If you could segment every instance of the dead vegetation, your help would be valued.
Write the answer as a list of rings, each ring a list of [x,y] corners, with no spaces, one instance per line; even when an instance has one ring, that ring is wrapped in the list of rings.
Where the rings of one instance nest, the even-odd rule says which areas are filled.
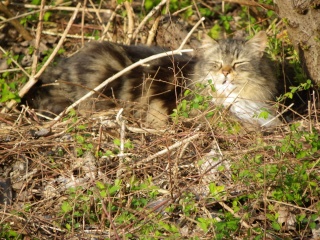
[[[133,119],[116,109],[86,117],[72,110],[51,121],[40,119],[31,108],[15,108],[15,101],[1,103],[2,111],[0,118],[0,189],[1,211],[0,218],[1,238],[25,239],[29,238],[50,239],[165,239],[310,239],[319,237],[318,227],[319,211],[319,171],[320,127],[318,119],[319,112],[314,95],[300,118],[272,132],[248,132],[224,110],[212,106],[202,114],[212,113],[210,118],[199,117],[195,119],[174,121],[164,130],[143,129],[137,119]],[[149,12],[144,12],[139,1],[117,3],[111,0],[95,4],[86,0],[76,6],[47,6],[43,0],[41,6],[12,2],[6,7],[14,11],[24,13],[30,11],[25,28],[34,35],[34,40],[25,42],[6,19],[1,19],[5,25],[1,30],[1,40],[7,42],[2,48],[2,74],[11,74],[6,80],[18,81],[27,76],[28,83],[21,88],[19,93],[22,97],[32,86],[45,68],[63,46],[68,56],[90,39],[108,40],[116,42],[154,44],[178,49],[194,24],[202,17],[199,7],[206,7],[212,12],[187,41],[185,48],[194,48],[199,45],[198,36],[216,24],[227,24],[217,20],[219,15],[230,16],[229,29],[220,29],[222,35],[223,30],[241,35],[247,27],[237,17],[244,12],[255,18],[254,27],[267,29],[270,35],[279,36],[285,32],[280,19],[266,18],[264,10],[253,6],[245,12],[239,5],[204,1],[197,5],[192,0],[188,6],[183,6],[169,17],[164,17],[163,12],[169,13],[170,1],[162,1]],[[175,18],[189,10],[193,9],[193,15],[181,19]],[[52,13],[50,20],[40,21],[45,15],[41,8]],[[54,49],[49,55],[47,49]]]

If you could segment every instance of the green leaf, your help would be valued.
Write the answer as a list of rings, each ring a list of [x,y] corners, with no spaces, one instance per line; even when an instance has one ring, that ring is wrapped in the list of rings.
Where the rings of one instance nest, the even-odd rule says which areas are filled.
[[[273,229],[276,229],[274,230],[278,231],[282,228],[281,227],[279,223],[274,221],[273,223],[272,221],[272,225]]]
[[[72,207],[69,202],[64,201],[61,206],[61,208],[64,213],[68,213],[68,212],[72,211]]]
[[[297,159],[300,159],[306,157],[308,155],[306,151],[299,151],[296,155]]]
[[[97,180],[96,185],[99,190],[101,190],[105,189],[105,186],[102,182],[98,181]]]
[[[1,86],[1,97],[0,102],[5,102],[9,100],[14,99],[19,101],[19,97],[15,94],[10,91],[10,88],[8,84],[4,83]]]
[[[269,115],[269,112],[268,111],[263,109],[264,110],[259,113],[258,118],[260,118],[267,119]]]
[[[71,225],[67,223],[65,226],[68,230],[71,230]]]
[[[219,24],[215,24],[210,30],[208,34],[211,38],[215,39],[219,39],[220,38],[221,28]]]
[[[116,146],[120,146],[121,144],[121,143],[120,139],[114,139],[113,142]]]
[[[43,20],[47,22],[52,14],[51,12],[46,12],[44,15],[43,19],[45,19]]]

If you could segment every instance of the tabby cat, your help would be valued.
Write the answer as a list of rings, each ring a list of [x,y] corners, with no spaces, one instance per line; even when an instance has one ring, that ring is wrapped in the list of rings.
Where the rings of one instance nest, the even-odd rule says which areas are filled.
[[[177,55],[171,55],[151,61],[128,72],[112,82],[92,99],[79,107],[80,111],[102,110],[119,105],[133,111],[137,118],[143,117],[148,124],[154,127],[161,127],[167,122],[168,116],[176,106],[186,89],[195,90],[196,83],[213,84],[215,91],[209,86],[202,93],[212,95],[214,104],[226,106],[236,116],[244,122],[257,125],[274,126],[282,123],[274,115],[273,110],[268,102],[273,100],[277,90],[277,81],[271,64],[264,52],[267,42],[266,32],[259,32],[249,41],[234,39],[221,40],[217,41],[211,40],[204,43],[202,47],[196,50],[195,57],[187,54]],[[25,97],[28,103],[33,109],[44,110],[57,114],[61,112],[68,106],[94,88],[105,80],[131,64],[155,54],[168,51],[160,47],[129,46],[108,42],[91,42],[71,57],[63,60],[55,67],[49,69],[42,75],[38,85]],[[265,118],[258,118],[260,112],[266,110],[270,112],[269,116]]]

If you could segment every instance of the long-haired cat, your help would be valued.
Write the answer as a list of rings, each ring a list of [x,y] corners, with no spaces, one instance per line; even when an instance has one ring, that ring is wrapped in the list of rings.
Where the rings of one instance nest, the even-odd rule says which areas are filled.
[[[195,72],[194,81],[203,81],[208,80],[212,82],[216,90],[207,93],[213,95],[213,102],[229,108],[232,113],[245,122],[267,127],[280,125],[281,121],[274,116],[275,111],[270,105],[270,101],[274,100],[277,93],[278,82],[275,74],[276,70],[275,67],[267,57],[264,51],[267,44],[267,36],[265,32],[259,32],[250,41],[231,39],[216,41],[212,40],[204,44],[194,71]]]
[[[183,93],[187,89],[195,90],[196,83],[213,84],[216,91],[209,87],[202,94],[211,94],[214,104],[227,106],[240,119],[245,122],[259,125],[272,126],[281,124],[277,118],[273,119],[273,111],[268,102],[273,100],[276,93],[277,81],[270,63],[264,52],[267,42],[266,32],[259,32],[250,41],[231,39],[207,42],[196,52],[196,56],[186,55],[172,55],[154,60],[146,64],[133,69],[109,84],[102,92],[96,94],[96,99],[87,101],[85,105],[79,106],[80,110],[99,110],[106,109],[119,104],[123,107],[133,110],[136,117],[143,117],[147,123],[155,127],[163,126],[167,120],[168,116],[177,105]],[[25,97],[30,106],[39,110],[46,110],[58,114],[68,106],[94,88],[105,80],[129,65],[142,59],[167,50],[160,47],[134,46],[127,46],[109,42],[92,42],[71,57],[62,61],[55,67],[49,69],[41,77],[38,86]],[[259,118],[260,111],[269,111],[270,115],[266,118]]]

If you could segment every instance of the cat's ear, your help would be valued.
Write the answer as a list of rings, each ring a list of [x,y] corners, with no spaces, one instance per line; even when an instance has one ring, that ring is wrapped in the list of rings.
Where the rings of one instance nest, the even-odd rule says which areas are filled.
[[[202,37],[201,44],[201,48],[210,48],[215,45],[218,45],[219,43],[217,41],[205,34]]]
[[[250,46],[251,49],[262,53],[260,54],[262,55],[267,45],[267,41],[268,41],[267,35],[265,31],[259,31],[254,37],[248,41],[246,43],[247,46]]]

